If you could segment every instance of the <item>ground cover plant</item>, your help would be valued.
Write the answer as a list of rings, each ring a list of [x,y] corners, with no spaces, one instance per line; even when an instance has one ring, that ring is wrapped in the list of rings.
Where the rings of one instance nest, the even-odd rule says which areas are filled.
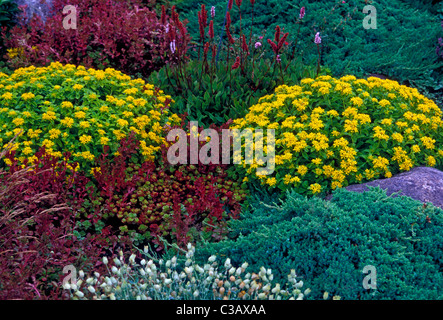
[[[442,167],[443,163],[442,134],[442,111],[433,101],[420,94],[417,89],[410,88],[391,80],[384,80],[374,77],[366,79],[358,79],[354,76],[345,76],[338,79],[328,76],[320,76],[315,79],[306,78],[301,80],[301,86],[281,86],[276,89],[275,93],[262,97],[256,105],[251,106],[247,115],[243,118],[235,119],[231,128],[241,129],[251,129],[275,130],[275,173],[271,175],[257,175],[256,168],[262,166],[256,162],[246,164],[246,155],[236,170],[244,169],[251,179],[259,180],[262,185],[283,190],[293,188],[303,194],[316,194],[353,184],[380,178],[388,178],[399,172],[406,171],[417,165],[436,166]],[[264,133],[259,134],[264,137],[269,138]]]
[[[276,281],[282,281],[291,269],[295,269],[298,278],[303,282],[303,287],[311,289],[308,299],[322,299],[327,291],[329,299],[335,296],[347,300],[441,299],[443,282],[441,270],[442,259],[443,211],[439,208],[419,202],[407,197],[389,198],[384,190],[375,189],[361,194],[340,189],[335,192],[330,202],[315,197],[309,198],[292,191],[269,198],[257,198],[251,208],[242,212],[242,217],[231,224],[232,230],[231,239],[214,244],[203,244],[196,249],[196,262],[201,263],[212,255],[220,257],[228,254],[232,264],[237,265],[246,261],[252,269],[264,266],[271,269]],[[366,265],[375,266],[377,271],[376,289],[365,289],[362,284],[365,276],[362,271]]]
[[[111,226],[122,235],[130,235],[135,245],[142,247],[147,244],[155,245],[157,251],[163,251],[168,243],[174,243],[182,248],[201,239],[216,241],[222,239],[227,232],[226,227],[227,221],[237,218],[247,195],[247,190],[240,182],[229,178],[223,165],[205,165],[200,161],[196,164],[172,166],[165,162],[145,162],[140,165],[128,161],[138,148],[136,139],[132,135],[122,141],[118,151],[119,155],[109,160],[103,153],[94,172],[95,192],[90,194],[90,200],[79,212],[80,224],[84,227],[82,232],[93,230],[102,233],[101,229]]]
[[[0,130],[0,142],[7,143],[14,135],[20,133],[14,144],[17,158],[22,162],[25,158],[32,164],[33,154],[42,146],[46,146],[46,152],[59,157],[66,151],[72,152],[72,160],[77,161],[79,166],[89,172],[94,161],[103,150],[103,146],[109,146],[110,153],[117,152],[118,142],[131,131],[136,132],[138,141],[143,141],[138,155],[140,159],[153,159],[159,152],[160,146],[164,140],[164,127],[181,123],[181,119],[168,111],[168,104],[173,100],[141,79],[134,79],[114,69],[98,70],[69,64],[53,63],[46,67],[30,67],[17,69],[10,76],[0,73],[0,94],[2,126]]]

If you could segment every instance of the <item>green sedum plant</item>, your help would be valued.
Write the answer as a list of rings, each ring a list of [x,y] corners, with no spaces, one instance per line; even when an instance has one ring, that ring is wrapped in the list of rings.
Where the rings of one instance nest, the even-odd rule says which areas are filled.
[[[71,160],[77,161],[82,169],[90,168],[105,146],[109,148],[109,153],[116,153],[118,146],[118,142],[133,131],[140,144],[138,159],[151,160],[155,158],[164,140],[163,134],[166,127],[180,124],[181,120],[178,116],[170,113],[168,106],[172,99],[141,79],[134,79],[114,69],[98,70],[66,64],[52,63],[47,67],[32,67],[16,69],[12,75],[0,73],[0,143],[4,143],[14,135],[20,134],[13,147],[20,162],[26,158],[31,165],[35,159],[34,154],[42,145],[50,155],[61,157],[63,152],[70,152],[73,156]]]
[[[213,244],[202,243],[197,249],[196,261],[200,263],[213,254],[219,257],[230,256],[233,265],[245,261],[253,268],[264,265],[272,269],[276,281],[280,281],[290,269],[295,269],[299,278],[311,289],[309,299],[320,299],[335,296],[345,300],[395,300],[399,299],[412,300],[418,299],[433,300],[442,299],[443,279],[441,271],[443,246],[443,210],[406,197],[395,197],[387,196],[384,190],[372,188],[369,192],[357,193],[341,189],[335,191],[331,201],[322,200],[317,197],[309,198],[296,193],[292,190],[281,196],[256,198],[254,204],[244,211],[239,219],[230,223],[232,230],[231,239]],[[367,274],[363,273],[364,266],[373,266],[376,270],[376,289],[366,288],[362,284]]]
[[[433,101],[420,94],[417,89],[413,89],[390,80],[384,80],[374,77],[359,79],[353,76],[334,78],[330,76],[320,76],[315,79],[309,78],[303,79],[300,86],[279,86],[274,93],[260,98],[258,103],[250,107],[246,117],[234,120],[231,128],[240,130],[273,129],[275,133],[275,169],[273,175],[257,175],[257,167],[262,166],[256,161],[251,164],[242,159],[242,164],[234,169],[247,175],[246,180],[258,182],[265,187],[286,190],[292,188],[303,194],[316,194],[353,184],[391,176],[396,173],[409,170],[418,165],[442,167],[443,163],[442,111]],[[254,140],[258,137],[254,132]]]

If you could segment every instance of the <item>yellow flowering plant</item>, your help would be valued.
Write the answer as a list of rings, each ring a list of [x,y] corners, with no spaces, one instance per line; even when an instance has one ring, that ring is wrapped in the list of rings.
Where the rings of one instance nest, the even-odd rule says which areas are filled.
[[[257,104],[251,106],[246,117],[234,120],[231,128],[240,130],[249,129],[275,129],[275,169],[272,175],[257,175],[256,168],[261,166],[255,161],[251,164],[242,159],[242,163],[235,170],[247,175],[249,181],[254,180],[266,186],[283,190],[294,188],[302,194],[317,194],[353,184],[391,176],[396,173],[409,170],[415,166],[441,166],[443,162],[443,125],[441,109],[431,100],[422,95],[415,89],[402,85],[395,81],[376,78],[360,79],[350,75],[339,78],[328,76],[320,76],[315,79],[307,78],[302,80],[299,86],[279,86],[273,94],[262,97]]]
[[[4,146],[15,134],[21,133],[13,146],[18,160],[33,163],[33,154],[43,145],[49,154],[59,157],[65,152],[69,152],[73,155],[72,160],[78,162],[83,169],[90,169],[95,159],[102,153],[104,146],[108,146],[111,154],[117,151],[119,141],[133,131],[140,142],[140,151],[138,157],[143,160],[152,160],[160,153],[159,149],[164,142],[164,132],[166,128],[180,124],[182,120],[176,115],[171,113],[168,108],[172,100],[160,90],[140,79],[134,79],[114,69],[97,70],[68,64],[64,65],[56,62],[46,67],[37,68],[33,66],[16,70],[10,76],[0,72],[0,143]]]

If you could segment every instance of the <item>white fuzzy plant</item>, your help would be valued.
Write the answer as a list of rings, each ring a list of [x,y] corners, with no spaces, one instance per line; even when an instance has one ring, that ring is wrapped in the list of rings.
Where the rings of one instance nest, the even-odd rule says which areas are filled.
[[[108,270],[108,275],[101,275],[95,272],[87,278],[83,271],[79,271],[79,280],[74,284],[65,283],[64,289],[69,291],[71,299],[112,300],[168,300],[172,299],[181,300],[286,300],[301,300],[309,293],[310,289],[302,291],[303,281],[297,281],[295,270],[291,270],[285,287],[273,282],[272,270],[261,267],[258,273],[245,273],[248,266],[246,262],[237,268],[231,265],[231,261],[228,257],[222,266],[218,265],[216,256],[209,257],[207,263],[203,266],[196,264],[194,257],[195,247],[188,243],[184,267],[178,271],[177,256],[173,257],[169,260],[165,261],[161,259],[156,263],[151,259],[147,261],[143,259],[138,264],[135,260],[136,254],[132,254],[126,263],[121,250],[118,257],[113,258],[114,263],[112,268],[106,256],[102,259]]]

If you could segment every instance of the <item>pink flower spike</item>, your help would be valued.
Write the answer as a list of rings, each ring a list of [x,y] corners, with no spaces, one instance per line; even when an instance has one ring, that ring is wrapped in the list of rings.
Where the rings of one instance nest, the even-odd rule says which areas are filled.
[[[319,34],[319,32],[317,32],[315,36],[315,40],[313,41],[317,44],[320,44],[321,42],[321,38]]]
[[[305,7],[303,7],[300,9],[300,13],[299,18],[302,19],[303,19],[303,18],[305,15]]]
[[[211,17],[214,18],[215,16],[215,6],[212,6],[211,9],[210,13],[211,11]]]

